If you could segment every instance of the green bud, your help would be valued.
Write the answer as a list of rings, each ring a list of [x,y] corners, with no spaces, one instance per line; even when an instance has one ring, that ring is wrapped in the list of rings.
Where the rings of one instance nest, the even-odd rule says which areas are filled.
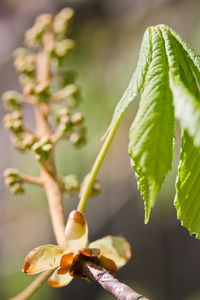
[[[72,84],[70,84],[68,85],[54,94],[52,98],[52,100],[56,102],[57,101],[61,101],[68,100],[70,96],[71,96],[77,93],[78,89],[76,85]]]
[[[35,23],[39,26],[44,30],[52,23],[53,17],[51,14],[45,13],[40,15],[36,18]]]
[[[78,112],[76,112],[73,116],[72,114],[71,121],[73,124],[74,125],[76,125],[82,123],[84,121],[84,117],[82,113]]]
[[[31,53],[28,49],[24,48],[19,48],[14,51],[14,65],[16,69],[19,73],[33,73],[35,69],[36,64],[35,59],[35,54]]]
[[[34,92],[34,94],[38,96],[40,102],[46,102],[49,98],[50,96],[49,83],[47,82],[43,83],[41,83],[37,85],[36,86]]]
[[[12,193],[16,194],[17,193],[23,193],[24,191],[23,186],[23,182],[20,176],[20,175],[19,171],[15,169],[9,168],[4,171],[5,183],[10,189]]]
[[[67,54],[70,50],[74,48],[75,44],[76,43],[72,40],[70,39],[66,39],[58,42],[56,42],[55,47],[55,55],[59,56],[57,57],[62,57],[66,55],[67,55]]]
[[[17,183],[21,182],[20,178],[16,178],[15,176],[9,176],[9,177],[5,179],[5,184],[9,187],[10,187]]]
[[[70,109],[67,107],[63,107],[60,111],[60,115],[63,116],[69,116],[70,114]]]
[[[61,35],[61,36],[66,34],[67,31],[67,27],[70,19],[73,17],[74,13],[74,12],[72,8],[64,8],[54,17],[53,24],[53,29],[56,34]]]
[[[20,194],[25,192],[24,188],[23,188],[22,184],[18,183],[14,184],[11,188],[12,189],[10,189],[13,194]]]
[[[42,159],[47,160],[52,149],[53,149],[53,145],[49,138],[47,137],[43,137],[37,142],[33,144],[32,149],[35,153],[37,159],[40,160]]]
[[[24,132],[22,119],[21,114],[19,111],[16,111],[10,114],[5,115],[3,121],[5,128],[6,128],[12,131],[16,134],[22,134],[20,133]]]
[[[77,176],[75,175],[69,175],[62,178],[62,181],[64,190],[68,192],[69,193],[71,193],[79,190],[79,181]]]
[[[6,91],[2,96],[2,100],[3,100],[7,108],[12,109],[20,109],[21,107],[21,94],[16,91],[13,91],[9,90],[11,91]]]
[[[69,126],[71,123],[70,116],[66,115],[67,116],[62,116],[60,120],[60,123],[64,125]]]
[[[41,42],[43,34],[50,24],[51,24],[52,20],[52,15],[48,14],[41,14],[36,20],[34,24],[31,28],[26,31],[25,36],[25,43],[28,47],[32,47],[35,48],[39,46]]]
[[[23,91],[24,94],[29,95],[34,95],[35,89],[35,84],[33,83],[29,83],[25,85]]]
[[[35,137],[31,134],[27,134],[24,138],[22,142],[22,146],[24,150],[29,149],[29,150],[31,149],[33,145],[36,141]]]
[[[5,178],[6,177],[11,177],[9,176],[15,177],[19,177],[19,173],[20,174],[18,170],[13,168],[9,168],[5,170],[3,174]]]
[[[69,141],[73,144],[77,146],[82,146],[85,142],[85,135],[82,134],[78,132],[72,132],[69,137]]]
[[[101,190],[100,184],[96,181],[93,185],[92,189],[90,193],[90,196],[93,197],[98,196],[100,194]]]
[[[30,76],[30,74],[20,74],[19,77],[19,81],[22,86],[26,86],[26,85],[30,84],[30,83],[35,85],[35,81],[34,77]]]
[[[12,143],[15,148],[21,151],[24,151],[25,150],[23,144],[23,137],[20,135],[12,135],[11,138]]]

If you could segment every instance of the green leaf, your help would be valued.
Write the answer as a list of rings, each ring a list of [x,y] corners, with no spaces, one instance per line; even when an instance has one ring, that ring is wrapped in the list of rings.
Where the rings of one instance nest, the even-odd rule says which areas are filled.
[[[200,58],[190,46],[184,48],[182,44],[176,39],[178,35],[176,33],[176,38],[173,36],[171,34],[166,26],[161,26],[161,30],[164,37],[169,64],[170,86],[173,94],[173,98],[175,110],[175,114],[176,118],[180,121],[181,127],[185,129],[193,139],[194,144],[198,147],[200,146],[200,133],[199,129],[200,125],[200,100],[199,96],[200,76],[199,70],[200,64],[198,64],[198,59],[200,63]]]
[[[144,199],[145,213],[145,223],[149,219],[151,208],[154,204],[156,196],[167,173],[171,168],[173,153],[174,127],[174,114],[180,123],[183,133],[182,142],[181,159],[176,187],[177,193],[175,203],[178,215],[183,225],[187,227],[191,233],[196,233],[199,237],[200,227],[200,210],[198,204],[200,201],[197,188],[199,179],[195,177],[196,167],[199,163],[200,147],[200,57],[196,52],[188,43],[169,27],[165,25],[158,25],[147,29],[144,36],[137,68],[129,85],[122,98],[116,107],[112,121],[108,131],[112,129],[119,124],[121,118],[126,108],[138,93],[142,92],[141,99],[138,112],[130,130],[130,134],[129,153],[131,157],[131,165],[135,170],[139,188]]]
[[[182,138],[182,145],[180,162],[178,176],[176,184],[176,191],[175,204],[177,211],[177,215],[183,225],[189,230],[190,234],[196,234],[196,238],[200,238],[200,184],[199,180],[200,172],[200,149],[194,147],[192,139],[185,131]]]
[[[105,137],[110,131],[114,125],[115,123],[119,122],[123,115],[123,114],[128,106],[135,98],[140,92],[142,89],[144,85],[145,79],[149,66],[150,60],[151,62],[152,49],[152,45],[150,41],[150,30],[149,28],[145,31],[143,39],[139,56],[138,63],[136,69],[128,86],[121,99],[118,103],[114,112],[112,120],[107,131],[104,136]]]
[[[154,204],[157,193],[167,173],[171,168],[173,153],[174,125],[174,118],[172,96],[169,84],[169,75],[168,60],[166,54],[164,41],[162,35],[159,30],[159,27],[151,28],[152,57],[146,77],[144,89],[142,94],[138,112],[130,130],[130,136],[129,151],[137,176],[139,187],[144,198],[145,204],[145,222],[148,222],[151,208]]]

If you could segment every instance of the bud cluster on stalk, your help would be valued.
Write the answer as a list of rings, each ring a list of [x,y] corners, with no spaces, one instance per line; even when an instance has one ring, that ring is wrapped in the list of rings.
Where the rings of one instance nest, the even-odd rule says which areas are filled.
[[[43,14],[38,17],[33,25],[25,34],[24,47],[19,48],[14,51],[14,65],[19,75],[19,81],[22,87],[22,92],[10,90],[5,92],[2,97],[5,106],[10,112],[5,116],[3,121],[6,128],[12,132],[11,139],[13,144],[18,150],[23,151],[29,150],[33,152],[35,157],[40,163],[44,164],[50,159],[50,155],[56,143],[62,138],[66,139],[75,146],[79,146],[85,143],[86,137],[86,129],[84,123],[84,117],[82,113],[75,110],[81,99],[79,87],[75,83],[76,77],[76,73],[66,69],[65,58],[75,46],[74,41],[69,38],[69,29],[71,20],[73,16],[73,10],[70,8],[63,8],[57,15]],[[22,112],[24,104],[32,105],[36,110],[42,108],[45,112],[44,117],[49,124],[50,121],[51,134],[43,136],[40,133],[40,128],[34,131],[27,129],[24,123]],[[61,179],[61,188],[65,191],[69,193],[73,191],[80,191],[80,185],[75,175],[69,175]],[[14,191],[19,192],[23,190],[19,175],[15,175],[6,173],[6,184]],[[17,182],[13,183],[14,178]]]
[[[5,183],[10,189],[13,194],[15,194],[24,193],[23,182],[22,177],[21,179],[20,172],[18,170],[11,168],[4,170]]]

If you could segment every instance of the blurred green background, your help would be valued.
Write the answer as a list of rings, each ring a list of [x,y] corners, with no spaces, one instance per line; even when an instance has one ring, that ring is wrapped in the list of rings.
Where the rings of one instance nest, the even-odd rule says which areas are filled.
[[[44,12],[57,13],[62,7],[71,6],[76,11],[71,35],[76,42],[76,48],[67,60],[69,68],[78,72],[77,82],[81,88],[83,101],[80,106],[86,117],[88,144],[77,150],[64,141],[60,142],[56,149],[56,165],[60,175],[75,173],[81,180],[91,167],[101,144],[100,139],[109,124],[114,107],[127,86],[137,61],[142,36],[147,26],[164,23],[170,26],[187,40],[200,53],[200,0],[194,0],[43,0],[0,0],[0,94],[9,89],[19,89],[17,74],[12,64],[12,53],[15,48],[21,46],[25,30],[30,27],[38,14]],[[175,150],[173,169],[167,178],[159,195],[148,225],[144,225],[143,201],[137,188],[135,176],[130,166],[127,152],[128,138],[128,130],[137,110],[138,101],[134,101],[125,115],[98,176],[102,187],[102,194],[96,198],[89,200],[86,212],[90,230],[90,240],[96,239],[108,234],[124,235],[131,244],[133,256],[131,260],[118,274],[119,279],[154,300],[200,300],[200,242],[191,237],[186,229],[180,226],[173,203],[175,179],[180,145],[178,129]],[[0,188],[0,300],[7,299],[23,289],[34,277],[23,274],[20,270],[27,252],[38,245],[55,242],[48,213],[48,208],[44,193],[40,188],[28,187],[25,196],[11,196],[5,187],[1,175]],[[31,299],[88,299],[103,300],[114,299],[94,283],[90,284],[83,280],[75,280],[67,287],[59,290],[50,288],[45,283]],[[30,154],[23,155],[12,149],[8,134],[1,125],[0,132],[1,174],[5,168],[14,167],[31,174],[39,174],[38,165]],[[64,198],[65,214],[76,207],[78,199],[75,195],[71,198]],[[25,110],[28,126],[34,126],[34,116],[28,106]],[[1,120],[5,113],[1,103]]]

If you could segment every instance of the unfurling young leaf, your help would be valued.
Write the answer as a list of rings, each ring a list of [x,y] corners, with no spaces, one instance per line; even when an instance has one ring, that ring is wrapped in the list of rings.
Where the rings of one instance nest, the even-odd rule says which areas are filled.
[[[167,59],[164,42],[161,34],[157,28],[148,28],[151,36],[152,50],[151,60],[145,80],[144,87],[139,108],[137,115],[130,129],[130,136],[129,153],[134,163],[134,167],[138,175],[139,187],[143,187],[141,189],[145,202],[145,222],[149,221],[150,209],[153,205],[158,191],[167,173],[171,168],[173,152],[174,124],[174,120],[172,98],[171,91],[169,87],[168,62]],[[146,184],[143,183],[145,179]]]
[[[156,196],[167,174],[171,168],[173,156],[174,130],[174,116],[178,119],[182,128],[183,135],[182,140],[181,161],[179,167],[179,172],[177,180],[175,204],[178,216],[184,226],[188,228],[191,233],[195,233],[199,238],[200,228],[200,194],[198,189],[200,185],[198,179],[199,175],[198,171],[200,166],[200,56],[179,35],[166,25],[159,25],[147,28],[143,40],[137,67],[129,86],[116,108],[108,132],[119,122],[125,110],[137,94],[141,93],[141,99],[138,111],[130,130],[130,134],[129,153],[131,157],[131,164],[135,171],[139,187],[143,196],[145,204],[145,222],[148,222],[151,208],[154,204]]]

